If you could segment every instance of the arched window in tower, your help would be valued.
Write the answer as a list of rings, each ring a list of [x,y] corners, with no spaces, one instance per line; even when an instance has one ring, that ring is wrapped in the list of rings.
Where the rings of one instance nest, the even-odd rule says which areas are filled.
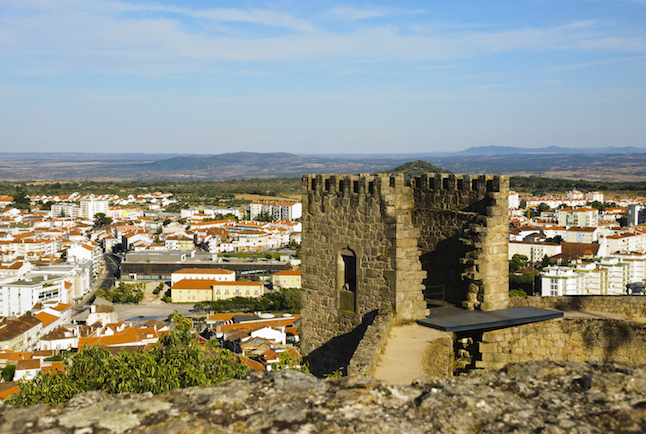
[[[349,248],[345,248],[339,252],[337,260],[337,283],[339,306],[339,310],[349,312],[356,312],[357,271],[357,257],[355,252]]]

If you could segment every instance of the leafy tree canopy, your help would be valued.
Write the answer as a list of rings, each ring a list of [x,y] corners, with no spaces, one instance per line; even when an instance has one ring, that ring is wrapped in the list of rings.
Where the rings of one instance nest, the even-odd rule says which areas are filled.
[[[42,403],[53,405],[66,402],[76,394],[93,390],[104,391],[108,393],[142,393],[151,392],[156,394],[175,389],[197,386],[206,386],[235,378],[243,378],[249,370],[237,356],[229,351],[210,344],[202,344],[198,342],[196,334],[191,332],[191,322],[175,311],[171,318],[176,328],[160,338],[160,345],[149,351],[120,352],[112,357],[108,351],[95,346],[86,347],[72,358],[68,358],[64,361],[65,371],[52,374],[39,373],[33,380],[19,383],[19,392],[11,396],[5,403],[24,406]]]
[[[403,172],[406,178],[408,178],[426,173],[451,173],[450,171],[440,168],[426,161],[422,160],[415,160],[417,161],[408,162],[393,169],[388,170],[382,173],[398,173]]]

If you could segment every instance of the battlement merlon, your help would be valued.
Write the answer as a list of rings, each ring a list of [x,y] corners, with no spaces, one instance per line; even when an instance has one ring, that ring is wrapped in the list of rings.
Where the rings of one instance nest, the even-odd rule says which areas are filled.
[[[323,194],[388,194],[393,189],[404,187],[432,191],[454,191],[488,193],[509,192],[509,177],[505,175],[465,175],[441,173],[429,173],[416,176],[405,182],[403,173],[372,175],[368,174],[346,175],[323,174],[309,175],[303,175],[302,180],[303,194],[316,193]]]

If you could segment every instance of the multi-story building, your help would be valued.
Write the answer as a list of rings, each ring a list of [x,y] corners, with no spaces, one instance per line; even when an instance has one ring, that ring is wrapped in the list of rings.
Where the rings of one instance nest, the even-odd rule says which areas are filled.
[[[541,295],[545,296],[584,295],[620,295],[625,293],[626,286],[630,281],[630,265],[615,258],[599,258],[592,262],[578,260],[568,266],[547,266],[541,274]]]
[[[0,328],[0,349],[5,350],[9,350],[17,352],[30,351],[35,350],[42,332],[42,322],[38,319],[30,315],[23,315],[15,320],[8,323]]]
[[[632,252],[616,252],[609,255],[609,257],[616,258],[622,262],[628,264],[629,268],[629,283],[640,282],[646,282],[646,253]]]
[[[108,200],[99,200],[94,197],[94,194],[87,197],[80,200],[80,209],[79,216],[83,218],[94,219],[95,214],[102,213],[107,215],[108,211]]]
[[[603,203],[604,201],[604,196],[603,192],[597,191],[593,191],[595,192],[587,192],[585,196],[586,200],[593,202],[595,201]]]
[[[598,241],[599,229],[598,227],[569,227],[566,231],[565,242],[584,243],[593,243]]]
[[[632,204],[628,205],[627,222],[628,226],[635,226],[641,224],[646,223],[646,206],[641,203],[639,204]]]
[[[302,216],[302,204],[299,202],[289,202],[267,201],[252,201],[249,207],[250,218],[253,220],[257,218],[262,214],[267,214],[273,217],[274,220],[294,220]]]
[[[285,270],[274,274],[272,277],[272,281],[274,290],[278,289],[289,288],[301,288],[301,271],[293,270]]]
[[[541,275],[541,296],[548,296],[580,295],[585,293],[585,279],[584,275],[575,272],[573,269],[564,267],[547,267],[545,271]]]
[[[221,281],[209,279],[184,279],[172,285],[171,290],[172,301],[180,303],[194,303],[202,301],[210,301],[225,300],[237,297],[260,297],[265,294],[264,286],[261,282],[249,281]]]
[[[508,253],[510,261],[515,254],[525,255],[532,263],[541,262],[545,256],[551,257],[562,253],[562,249],[561,245],[555,243],[543,242],[512,241],[511,241],[509,243]]]
[[[575,208],[567,207],[558,211],[558,225],[568,227],[574,226],[583,227],[594,227],[598,226],[598,210],[590,207],[583,207]]]
[[[80,210],[79,205],[75,204],[67,203],[59,203],[57,204],[52,204],[50,212],[50,216],[54,218],[63,217],[71,217],[75,218],[80,216]]]
[[[31,273],[27,273],[19,279],[13,281],[0,284],[0,314],[4,316],[11,317],[21,316],[32,309],[35,304],[49,301],[53,302],[64,303],[68,303],[64,276],[60,275],[39,275]]]
[[[634,252],[646,252],[646,234],[640,231],[629,232],[624,232],[606,236],[603,240],[605,243],[607,252],[612,253],[621,251]]]

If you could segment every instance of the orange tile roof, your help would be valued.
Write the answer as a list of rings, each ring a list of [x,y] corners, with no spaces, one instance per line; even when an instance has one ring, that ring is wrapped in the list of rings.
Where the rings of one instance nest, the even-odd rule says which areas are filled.
[[[25,370],[40,369],[40,359],[27,359],[18,361],[16,366],[16,370]]]
[[[14,394],[19,392],[19,387],[13,382],[9,382],[14,384],[15,385],[9,387],[6,389],[1,391],[0,394],[0,401],[4,401],[5,400],[10,396]]]
[[[111,336],[93,337],[79,338],[78,348],[81,349],[86,345],[114,346],[139,342],[143,340],[142,336],[135,327],[128,327],[120,332],[118,332]]]
[[[172,289],[185,290],[211,290],[213,285],[218,281],[211,279],[183,279],[173,284]]]
[[[63,363],[58,361],[55,361],[51,363],[51,366],[43,366],[42,369],[43,373],[49,373],[54,374],[58,372],[64,373],[64,367]]]
[[[271,327],[292,326],[297,319],[300,318],[300,315],[294,315],[293,317],[287,318],[281,318],[281,317],[273,319],[261,321],[250,321],[233,324],[225,324],[221,326],[221,331],[226,332],[241,331],[249,333],[267,327]]]
[[[243,364],[244,364],[248,367],[254,370],[262,372],[265,372],[266,370],[265,366],[261,363],[253,360],[246,356],[238,354],[235,354],[239,357]]]
[[[8,359],[8,361],[15,361],[26,360],[30,358],[32,353],[28,352],[13,352]]]
[[[235,315],[238,315],[235,313],[217,313],[207,318],[208,321],[227,321],[232,320]]]
[[[301,271],[295,270],[284,270],[276,273],[274,273],[274,276],[278,275],[279,276],[285,275],[294,276],[299,276],[301,275]]]
[[[235,271],[224,269],[219,268],[209,269],[203,268],[205,269],[195,268],[185,268],[174,272],[171,274],[216,274],[214,275],[222,274],[226,274],[228,275],[235,274]]]
[[[44,328],[53,322],[58,319],[58,317],[47,313],[45,312],[41,312],[33,316],[38,319],[42,322]]]

